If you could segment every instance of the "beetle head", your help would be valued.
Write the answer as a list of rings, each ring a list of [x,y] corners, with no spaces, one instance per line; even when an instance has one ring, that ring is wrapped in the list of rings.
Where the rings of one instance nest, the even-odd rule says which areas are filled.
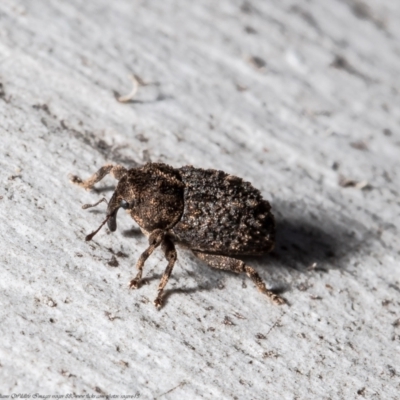
[[[119,181],[115,191],[112,196],[108,204],[106,219],[98,230],[92,234],[87,236],[87,240],[91,239],[106,222],[113,233],[117,227],[116,217],[120,208],[126,209],[139,226],[147,232],[151,232],[155,229],[168,229],[174,225],[179,219],[183,212],[183,190],[184,186],[177,172],[171,167],[161,164],[149,163],[142,167],[130,169]]]

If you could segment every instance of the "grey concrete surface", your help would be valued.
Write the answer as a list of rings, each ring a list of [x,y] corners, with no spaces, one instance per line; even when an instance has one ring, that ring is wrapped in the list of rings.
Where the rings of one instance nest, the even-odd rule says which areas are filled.
[[[1,0],[0,5],[0,289],[0,396],[19,394],[118,396],[127,395],[147,399],[400,399],[400,275],[399,271],[400,103],[400,2],[391,0],[261,1],[157,1]],[[263,297],[246,277],[213,270],[178,248],[178,262],[167,287],[165,307],[157,312],[152,303],[165,262],[160,250],[151,257],[145,271],[147,282],[137,292],[127,289],[134,272],[134,264],[148,243],[129,218],[121,213],[117,233],[102,230],[90,244],[83,240],[104,219],[105,207],[82,211],[81,205],[110,195],[114,182],[110,177],[97,186],[103,190],[87,192],[68,183],[69,172],[86,177],[108,161],[132,167],[150,160],[224,170],[252,182],[273,205],[278,227],[277,247],[271,255],[249,259],[271,288],[282,289],[291,306],[276,307]],[[130,92],[129,75],[135,73],[146,83],[129,104],[119,104],[114,96]]]

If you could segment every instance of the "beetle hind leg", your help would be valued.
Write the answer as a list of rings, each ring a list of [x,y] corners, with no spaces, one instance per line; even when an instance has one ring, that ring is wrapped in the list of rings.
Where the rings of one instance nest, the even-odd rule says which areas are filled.
[[[79,177],[75,175],[70,175],[69,177],[71,182],[87,190],[92,189],[95,184],[103,179],[107,174],[111,174],[114,178],[118,180],[127,172],[126,168],[120,165],[107,164],[102,167],[95,173],[92,176],[85,180],[83,180]]]
[[[226,256],[214,255],[196,251],[192,252],[200,259],[205,262],[210,266],[214,268],[230,271],[236,273],[246,273],[249,278],[253,281],[259,291],[269,297],[275,304],[280,305],[287,303],[284,299],[272,291],[266,288],[265,284],[255,269],[247,265],[242,261],[237,259]]]

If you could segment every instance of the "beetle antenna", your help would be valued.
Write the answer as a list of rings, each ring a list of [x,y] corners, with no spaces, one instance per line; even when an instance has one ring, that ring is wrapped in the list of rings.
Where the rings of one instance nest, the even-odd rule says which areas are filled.
[[[111,215],[108,215],[97,230],[91,233],[85,237],[85,241],[90,241],[100,230],[107,222],[111,217]]]
[[[104,202],[108,204],[108,201],[104,198],[103,198],[94,204],[86,204],[82,205],[82,209],[85,209],[97,206],[99,204],[102,202]]]

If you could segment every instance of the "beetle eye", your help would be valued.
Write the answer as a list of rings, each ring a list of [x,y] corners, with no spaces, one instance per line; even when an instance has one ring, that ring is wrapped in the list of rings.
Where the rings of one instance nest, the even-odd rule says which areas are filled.
[[[124,200],[121,200],[120,205],[121,208],[125,209],[125,210],[129,208],[129,203]]]

